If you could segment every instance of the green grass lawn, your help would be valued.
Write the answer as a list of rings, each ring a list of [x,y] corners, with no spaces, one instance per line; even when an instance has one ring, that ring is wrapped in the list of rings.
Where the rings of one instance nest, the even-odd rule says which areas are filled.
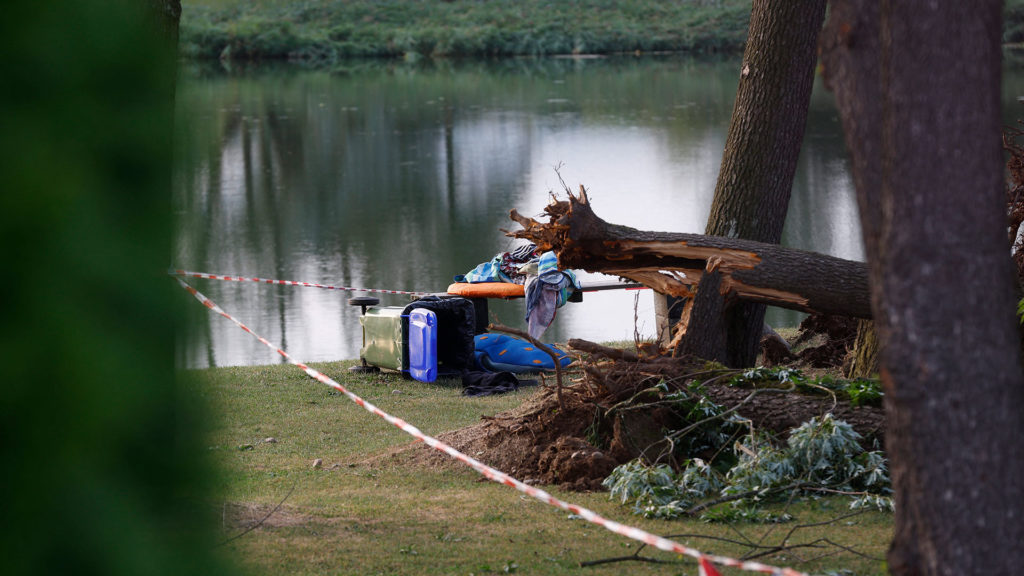
[[[632,562],[580,568],[581,562],[634,554],[639,544],[536,501],[502,485],[484,481],[469,468],[430,469],[408,461],[410,437],[290,365],[214,369],[181,373],[184,391],[210,406],[207,455],[221,471],[211,511],[225,541],[219,548],[254,573],[293,574],[623,574],[696,574],[693,563],[662,552],[643,550],[643,555],[672,565]],[[456,429],[523,402],[536,388],[498,397],[462,398],[458,383],[424,384],[388,375],[349,375],[350,361],[315,366],[361,396],[431,434]],[[790,510],[797,521],[782,525],[708,524],[697,521],[644,520],[608,499],[606,493],[567,493],[551,488],[554,495],[589,508],[612,519],[664,535],[678,535],[678,541],[709,552],[737,556],[751,549],[714,538],[778,544],[797,525],[821,522],[844,514],[848,501],[830,498],[797,502]],[[825,537],[873,557],[882,558],[891,536],[891,514],[867,512],[829,526],[794,530],[790,544]],[[882,562],[845,552],[810,562],[801,562],[823,551],[807,548],[767,556],[760,560],[814,572],[850,570],[855,574],[884,573]],[[238,536],[280,505],[278,509],[252,531]]]

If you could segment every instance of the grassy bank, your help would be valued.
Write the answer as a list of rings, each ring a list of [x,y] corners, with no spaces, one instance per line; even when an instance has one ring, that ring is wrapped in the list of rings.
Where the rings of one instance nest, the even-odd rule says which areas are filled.
[[[742,48],[749,19],[750,0],[695,0],[672,2],[653,0],[582,0],[555,2],[536,0],[459,0],[427,2],[418,0],[183,0],[181,43],[182,53],[190,58],[277,59],[287,58],[317,62],[350,57],[470,57],[671,51],[706,52],[737,51]]]
[[[287,59],[317,64],[355,57],[385,57],[389,58],[535,56],[563,54],[599,54],[666,51],[700,53],[741,51],[747,35],[751,0],[685,0],[666,2],[655,0],[569,0],[558,2],[539,0],[456,0],[427,2],[420,0],[184,0],[181,25],[181,54],[190,59],[276,60]],[[1007,0],[1004,15],[1004,43],[1024,45],[1024,0]]]
[[[223,471],[216,500],[208,506],[225,542],[220,549],[255,573],[296,574],[597,574],[695,574],[695,566],[669,554],[646,550],[643,555],[674,564],[616,563],[581,569],[578,563],[635,553],[638,544],[539,503],[501,485],[483,481],[467,467],[425,468],[395,450],[409,445],[409,437],[289,365],[206,370],[181,374],[186,392],[212,406],[207,454]],[[497,397],[470,399],[461,396],[457,383],[428,385],[386,376],[352,376],[345,369],[352,363],[329,363],[316,366],[372,402],[432,434],[459,428],[524,401],[535,389]],[[819,499],[800,502],[791,510],[797,521],[783,525],[707,524],[696,521],[646,520],[609,500],[605,493],[578,494],[552,490],[555,494],[614,519],[660,534],[675,534],[680,542],[718,553],[740,555],[750,549],[712,538],[764,540],[765,545],[781,541],[794,526],[824,521],[844,514],[848,500]],[[876,557],[882,556],[890,538],[891,514],[867,513],[828,526],[796,531],[789,543],[826,537]],[[846,569],[860,575],[883,573],[881,562],[846,553],[803,563],[799,560],[820,554],[811,548],[760,559],[818,573]]]

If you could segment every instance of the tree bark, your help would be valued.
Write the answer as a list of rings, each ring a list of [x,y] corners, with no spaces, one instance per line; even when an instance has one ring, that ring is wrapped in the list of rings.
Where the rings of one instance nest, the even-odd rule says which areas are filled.
[[[712,257],[708,263],[699,283],[693,302],[692,314],[686,325],[679,328],[687,330],[688,334],[674,351],[676,355],[688,354],[708,360],[725,363],[728,357],[725,323],[726,311],[726,299],[722,289],[722,275],[719,269],[720,260]],[[694,333],[708,336],[699,338],[691,337]]]
[[[546,224],[521,216],[514,209],[509,216],[524,228],[509,235],[530,240],[544,250],[556,250],[560,267],[617,275],[643,284],[661,293],[683,298],[692,297],[692,289],[702,278],[709,258],[717,258],[722,277],[719,291],[731,298],[764,303],[801,311],[869,318],[871,313],[865,264],[816,253],[751,241],[686,233],[649,232],[607,223],[592,211],[584,189],[578,196],[570,194],[568,200],[549,204],[545,210],[550,220]]]
[[[711,210],[705,234],[777,244],[781,239],[806,122],[817,57],[818,36],[824,20],[826,0],[795,2],[788,0],[754,0],[748,36],[735,103]],[[741,302],[725,311],[726,364],[737,367],[754,365],[761,337],[765,308],[763,304]],[[719,338],[701,327],[687,327],[688,337],[703,341]]]
[[[863,320],[858,321],[857,332],[849,365],[844,370],[844,376],[851,379],[860,378],[871,378],[876,377],[878,370],[878,341],[872,320]]]
[[[821,44],[826,81],[835,92],[852,160],[871,281],[887,414],[886,442],[897,505],[894,540],[887,558],[893,574],[1016,574],[1024,563],[1024,388],[1014,316],[1013,277],[1006,237],[1000,145],[1001,2],[990,0],[967,3],[908,1],[833,0],[830,20]]]

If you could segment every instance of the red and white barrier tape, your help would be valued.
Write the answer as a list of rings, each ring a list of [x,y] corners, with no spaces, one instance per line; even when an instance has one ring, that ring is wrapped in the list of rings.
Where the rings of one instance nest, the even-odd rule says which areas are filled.
[[[252,277],[231,276],[214,274],[176,269],[172,269],[168,273],[178,276],[214,280],[261,283],[266,284],[312,287],[330,290],[406,295],[424,296],[432,293],[425,292],[403,291],[326,285],[300,281],[281,280]]]
[[[787,568],[779,568],[756,562],[738,560],[726,557],[706,554],[673,541],[605,518],[590,510],[558,499],[543,490],[526,484],[467,455],[444,443],[424,433],[414,426],[397,417],[392,416],[348,390],[330,377],[295,360],[286,352],[260,336],[180,278],[175,278],[179,284],[205,306],[232,322],[315,379],[339,391],[357,404],[431,447],[447,454],[469,466],[489,480],[509,486],[540,501],[578,516],[585,520],[603,527],[614,533],[625,536],[662,550],[692,557],[698,561],[698,569],[701,576],[720,576],[714,565],[737,567],[743,570],[783,576],[808,576],[803,573]]]

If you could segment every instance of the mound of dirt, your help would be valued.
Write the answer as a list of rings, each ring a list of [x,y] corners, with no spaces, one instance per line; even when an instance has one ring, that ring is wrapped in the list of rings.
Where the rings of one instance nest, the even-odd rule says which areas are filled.
[[[530,484],[560,485],[573,490],[600,490],[602,480],[621,462],[610,453],[595,446],[586,439],[588,429],[599,412],[596,406],[582,399],[578,391],[565,391],[565,410],[560,410],[553,391],[545,389],[517,408],[492,417],[487,417],[477,424],[458,430],[440,434],[438,438],[459,450]],[[444,454],[425,447],[413,456],[413,461],[432,466],[460,465]]]

